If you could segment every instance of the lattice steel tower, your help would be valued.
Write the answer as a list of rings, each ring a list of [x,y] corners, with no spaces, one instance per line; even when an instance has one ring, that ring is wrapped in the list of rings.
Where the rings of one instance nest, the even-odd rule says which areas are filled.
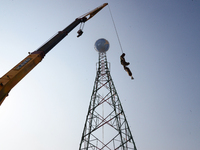
[[[133,138],[125,115],[118,95],[111,77],[109,67],[107,61],[106,52],[109,48],[109,44],[107,40],[103,39],[96,40],[95,47],[99,53],[99,57],[98,66],[96,77],[90,102],[88,111],[84,128],[80,144],[79,150],[137,150],[135,143]]]

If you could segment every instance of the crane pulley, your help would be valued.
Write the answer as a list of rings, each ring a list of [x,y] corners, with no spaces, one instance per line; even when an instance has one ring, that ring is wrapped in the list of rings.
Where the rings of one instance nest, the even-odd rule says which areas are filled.
[[[83,34],[83,30],[82,32],[84,25],[84,23],[88,20],[90,19],[96,14],[104,7],[107,5],[108,5],[108,3],[104,3],[104,4],[89,12],[79,17],[80,19],[81,17],[83,21],[81,23],[80,28],[77,33],[78,33],[77,37],[79,37]]]

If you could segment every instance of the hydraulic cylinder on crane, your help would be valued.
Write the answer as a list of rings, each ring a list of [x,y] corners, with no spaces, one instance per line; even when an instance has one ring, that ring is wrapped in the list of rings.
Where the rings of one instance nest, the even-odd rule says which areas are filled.
[[[108,5],[108,3],[104,3],[104,4],[98,7],[82,16],[78,18],[64,29],[63,30],[58,32],[54,37],[47,42],[37,50],[31,53],[24,59],[19,63],[3,76],[0,79],[0,105],[2,104],[4,100],[8,95],[8,94],[13,87],[23,78],[39,63],[41,62],[41,61],[48,52],[56,45],[66,36],[67,36],[69,32],[73,30],[75,27],[81,23],[84,23],[91,18],[96,14],[103,8],[107,5]],[[78,37],[83,33],[79,31],[78,31]]]

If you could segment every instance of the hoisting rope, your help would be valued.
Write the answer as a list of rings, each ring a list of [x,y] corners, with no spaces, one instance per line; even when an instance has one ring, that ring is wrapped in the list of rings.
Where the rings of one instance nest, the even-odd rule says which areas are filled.
[[[112,19],[112,20],[115,30],[118,40],[121,50],[122,54],[123,52],[122,45],[121,44],[117,30],[114,20],[112,15],[111,10],[108,4],[110,14]]]
[[[121,50],[122,54],[120,57],[121,64],[123,65],[124,69],[128,74],[131,78],[133,80],[134,79],[132,75],[132,73],[128,67],[127,67],[130,63],[125,61],[125,57],[124,59],[125,53],[124,54],[123,50],[119,37],[115,23],[112,15],[111,10],[109,6],[110,5],[108,5],[110,13],[112,20],[115,30],[118,40]]]
[[[85,23],[83,22],[81,22],[80,27],[79,29],[83,30]]]

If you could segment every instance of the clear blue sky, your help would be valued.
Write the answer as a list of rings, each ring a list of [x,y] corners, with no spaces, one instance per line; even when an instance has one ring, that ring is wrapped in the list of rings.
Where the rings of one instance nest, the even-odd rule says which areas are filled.
[[[2,76],[30,53],[37,49],[58,31],[63,29],[78,17],[104,3],[108,2],[112,12],[123,49],[126,54],[126,60],[131,63],[130,67],[136,80],[132,81],[120,64],[119,59],[121,52],[108,7],[105,8],[85,24],[82,37],[76,38],[79,27],[74,30],[49,53],[38,66],[31,71],[23,80],[12,89],[9,95],[0,107],[0,150],[55,150],[78,149],[85,121],[96,73],[96,63],[98,59],[98,54],[94,49],[94,42],[100,38],[106,38],[110,43],[110,48],[106,55],[111,65],[111,74],[122,104],[138,150],[189,150],[199,150],[200,146],[200,51],[200,0],[194,0],[101,0],[97,1],[91,0],[76,0],[72,1],[62,0],[0,0],[0,16],[1,20],[0,27],[0,76]]]

